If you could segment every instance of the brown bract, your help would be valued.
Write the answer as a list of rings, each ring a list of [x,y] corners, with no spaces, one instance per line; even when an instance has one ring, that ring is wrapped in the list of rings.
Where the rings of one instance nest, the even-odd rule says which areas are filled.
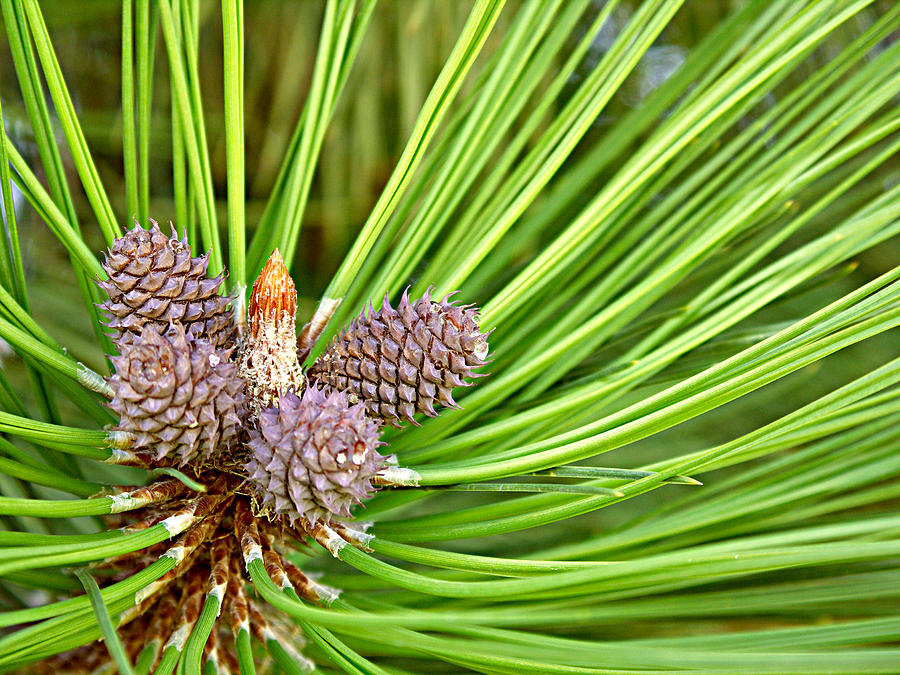
[[[287,321],[294,325],[296,320],[297,294],[294,283],[289,274],[279,250],[275,249],[254,284],[249,302],[250,334],[258,337],[262,327],[265,323]]]

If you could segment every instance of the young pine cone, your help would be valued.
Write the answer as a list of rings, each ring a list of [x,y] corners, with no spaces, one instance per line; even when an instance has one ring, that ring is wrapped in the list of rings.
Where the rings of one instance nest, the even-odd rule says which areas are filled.
[[[340,334],[310,368],[307,374],[310,380],[329,390],[345,391],[354,400],[363,400],[371,417],[397,427],[402,419],[414,423],[413,415],[418,411],[433,417],[435,401],[450,407],[458,407],[451,395],[453,387],[471,385],[464,378],[475,377],[473,369],[483,366],[488,352],[487,333],[482,333],[476,322],[477,310],[448,302],[449,295],[439,302],[432,302],[429,291],[412,305],[405,291],[397,308],[393,310],[386,296],[382,309],[376,313],[370,305],[368,318],[364,312]]]
[[[363,404],[349,405],[346,394],[335,392],[327,396],[318,388],[310,385],[301,398],[292,393],[281,395],[278,407],[265,408],[259,415],[259,429],[251,429],[249,445],[253,456],[246,469],[254,494],[264,508],[270,508],[277,514],[285,514],[292,522],[302,516],[312,525],[316,520],[330,521],[333,517],[350,517],[350,506],[370,497],[374,489],[370,482],[385,460],[377,451],[380,433],[378,425],[366,418]]]
[[[122,355],[110,358],[117,372],[108,381],[115,395],[108,406],[121,417],[115,430],[130,432],[136,435],[133,451],[154,452],[156,461],[165,459],[180,466],[197,459],[203,462],[230,449],[236,440],[245,414],[246,397],[243,392],[244,382],[236,375],[237,366],[229,361],[230,350],[216,350],[204,339],[186,335],[183,326],[173,324],[165,335],[158,335],[154,327],[147,326],[131,343],[119,345]]]
[[[232,346],[236,329],[229,298],[217,294],[224,280],[224,274],[212,279],[206,277],[209,256],[192,257],[186,237],[179,242],[173,228],[172,238],[164,235],[154,220],[151,229],[145,230],[136,223],[134,229],[116,240],[108,251],[103,266],[110,280],[97,282],[110,298],[99,306],[110,315],[108,327],[113,329],[115,341],[123,343],[131,342],[147,326],[152,326],[161,335],[172,322],[183,324],[187,333],[207,339],[216,347]]]

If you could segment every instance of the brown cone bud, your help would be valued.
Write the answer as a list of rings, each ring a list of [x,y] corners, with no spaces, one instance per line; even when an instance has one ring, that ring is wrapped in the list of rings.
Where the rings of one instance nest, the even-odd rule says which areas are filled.
[[[296,316],[297,296],[295,287],[278,248],[271,256],[254,284],[249,301],[248,316],[249,329],[239,355],[239,374],[247,383],[251,414],[257,415],[260,409],[277,405],[279,395],[292,391],[301,392],[303,385],[303,375],[297,356]]]

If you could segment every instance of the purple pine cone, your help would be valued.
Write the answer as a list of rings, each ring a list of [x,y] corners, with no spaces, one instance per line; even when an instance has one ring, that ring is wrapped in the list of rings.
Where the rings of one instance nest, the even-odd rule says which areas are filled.
[[[465,378],[479,377],[473,370],[485,364],[488,353],[487,333],[482,333],[476,322],[477,310],[468,306],[458,306],[448,301],[449,295],[438,302],[432,301],[430,288],[423,297],[411,304],[405,291],[396,309],[391,307],[386,296],[382,308],[376,312],[370,305],[368,315],[364,312],[341,333],[309,369],[307,377],[328,390],[344,391],[353,399],[363,401],[370,416],[397,427],[402,420],[414,423],[413,415],[418,411],[430,416],[436,415],[435,402],[450,407],[458,407],[451,394],[454,387],[471,385]]]
[[[327,396],[316,387],[308,387],[301,398],[290,392],[280,396],[279,405],[262,410],[259,416],[259,430],[251,429],[249,445],[253,457],[245,467],[254,493],[262,507],[287,516],[292,523],[301,516],[311,525],[318,520],[330,521],[334,517],[349,517],[351,506],[369,498],[374,491],[371,481],[385,460],[378,452],[380,428],[366,417],[363,404],[349,405],[346,394],[335,392]]]
[[[155,460],[182,466],[191,461],[205,462],[230,450],[237,440],[246,411],[246,397],[243,392],[244,382],[237,375],[237,365],[229,361],[230,350],[216,350],[204,339],[186,335],[183,326],[173,324],[164,335],[159,335],[153,327],[146,327],[131,343],[120,345],[122,355],[110,357],[117,373],[108,379],[115,395],[108,406],[121,417],[116,429],[137,435],[133,450],[155,453]]]
[[[230,306],[231,298],[220,296],[218,292],[224,280],[224,274],[211,279],[207,278],[208,255],[193,258],[186,237],[179,241],[175,232],[169,238],[162,232],[155,221],[151,220],[152,228],[146,231],[136,223],[134,229],[114,241],[107,253],[103,266],[110,280],[97,282],[110,298],[99,306],[110,315],[106,325],[114,331],[113,338],[120,343],[130,342],[149,324],[161,335],[172,322],[182,324],[188,334],[207,339],[216,347],[232,346],[235,338],[236,327]]]

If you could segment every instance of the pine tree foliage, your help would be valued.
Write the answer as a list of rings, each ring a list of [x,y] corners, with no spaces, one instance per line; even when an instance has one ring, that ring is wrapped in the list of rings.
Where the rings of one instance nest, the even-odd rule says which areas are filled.
[[[121,43],[121,81],[109,72],[94,94],[116,107],[93,112],[72,82],[83,49],[67,48],[65,6],[33,0],[0,0],[6,43],[0,158],[4,227],[0,258],[0,336],[8,345],[0,383],[0,671],[210,672],[489,673],[888,673],[900,663],[900,367],[894,330],[900,326],[900,180],[900,4],[870,0],[753,0],[713,3],[684,0],[577,0],[378,3],[373,0],[328,0],[291,7],[256,3],[128,0],[113,5]],[[492,352],[477,387],[453,389],[454,408],[382,432],[406,477],[352,510],[356,520],[374,523],[364,538],[281,543],[284,566],[251,552],[242,566],[210,562],[207,576],[187,575],[184,593],[137,623],[135,610],[190,553],[191,538],[208,526],[201,516],[133,528],[127,514],[166,494],[203,504],[204,487],[172,465],[150,472],[117,465],[130,443],[109,407],[112,346],[98,280],[110,284],[102,252],[134,225],[172,219],[214,279],[228,270],[219,290],[244,317],[248,289],[276,247],[298,284],[300,357],[308,369],[350,322],[426,292],[477,304]],[[239,509],[234,522],[259,538],[252,512]],[[133,560],[131,575],[111,576],[108,560]],[[399,63],[396,83],[380,77],[390,61]],[[234,632],[226,650],[215,626]]]

